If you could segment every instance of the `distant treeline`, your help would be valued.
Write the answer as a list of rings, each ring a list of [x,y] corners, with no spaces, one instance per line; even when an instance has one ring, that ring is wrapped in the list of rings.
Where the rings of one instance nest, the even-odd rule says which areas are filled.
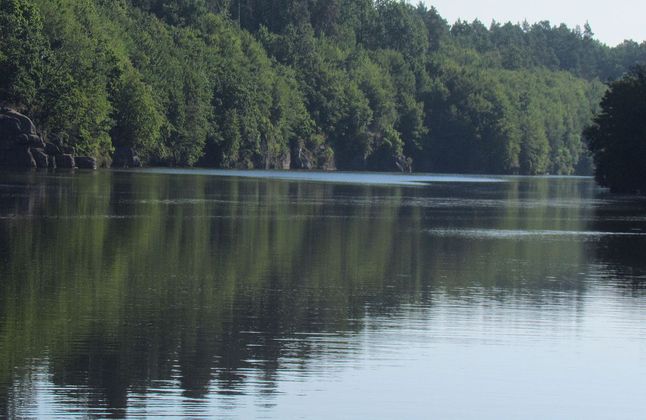
[[[646,45],[628,41],[612,49],[595,40],[590,26],[573,29],[544,22],[530,25],[466,23],[448,24],[433,8],[389,0],[4,0],[0,2],[0,102],[27,113],[50,140],[75,150],[76,154],[95,156],[106,165],[116,147],[134,147],[148,164],[256,168],[325,168],[379,170],[409,169],[410,165],[417,171],[561,174],[589,172],[591,165],[581,134],[590,121],[606,88],[603,82],[621,77],[632,64],[646,61]]]

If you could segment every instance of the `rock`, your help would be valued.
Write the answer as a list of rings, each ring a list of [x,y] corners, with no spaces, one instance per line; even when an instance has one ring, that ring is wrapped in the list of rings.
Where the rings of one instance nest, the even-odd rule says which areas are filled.
[[[29,135],[37,135],[36,127],[30,119],[24,115],[12,109],[2,107],[4,108],[0,108],[0,123],[4,126],[10,126],[14,135],[22,133]]]
[[[15,168],[28,169],[32,169],[37,167],[36,163],[29,149],[25,147],[20,148],[16,148],[8,152],[7,153],[8,160],[5,166]]]
[[[53,136],[52,140],[60,144],[46,143],[38,133],[34,124],[29,118],[9,108],[0,108],[0,167],[23,168],[75,168],[78,164],[80,168],[96,169],[97,165],[96,159],[89,157],[79,157],[77,163],[73,155],[73,151],[70,147],[66,147],[60,137]],[[128,166],[134,167],[142,165],[132,149],[128,149],[126,155]]]
[[[16,120],[17,121],[21,132],[30,135],[37,135],[37,131],[35,126],[31,120],[26,116],[14,110],[7,108],[0,109],[0,113]]]
[[[12,149],[14,144],[14,140],[17,136],[21,134],[20,126],[18,120],[8,115],[2,114],[0,111],[0,150],[7,150]]]
[[[301,169],[305,169],[310,170],[314,168],[315,164],[315,158],[313,154],[306,148],[301,144],[299,144],[296,155],[295,164],[296,168]]]
[[[45,153],[51,156],[57,156],[62,154],[61,150],[55,145],[51,143],[46,143],[44,149]]]
[[[90,169],[94,170],[97,169],[97,162],[95,158],[83,156],[81,157],[76,157],[75,160],[76,166],[81,169]]]
[[[263,162],[254,166],[257,167],[261,167],[261,164],[267,170],[274,169],[285,170],[289,170],[291,166],[291,154],[289,150],[275,156],[269,156],[265,157]]]
[[[74,152],[74,148],[70,146],[59,146],[60,150],[61,150],[61,154],[68,154],[73,156],[75,151]]]
[[[291,166],[291,153],[288,151],[282,155],[280,159],[280,169],[285,170],[289,170]]]
[[[4,136],[3,134],[0,134],[0,151],[5,151],[13,149],[16,145],[16,142],[12,139],[15,139],[15,137]]]
[[[328,156],[326,158],[321,165],[321,169],[325,171],[337,171],[334,155],[332,154]]]
[[[37,133],[36,128],[32,121],[27,117],[14,110],[7,108],[0,108],[0,152],[0,166],[16,168],[35,168],[37,163],[30,149],[44,148],[45,144],[42,139]]]
[[[46,146],[44,140],[43,142],[42,138],[36,135],[29,135],[28,144],[29,147],[33,149],[45,149]]]
[[[331,171],[336,170],[333,150],[330,147],[323,144],[313,144],[313,142],[301,140],[292,149],[291,167],[295,169],[307,169],[305,170],[321,169],[327,171]]]
[[[142,166],[140,158],[137,156],[136,152],[133,148],[127,147],[118,147],[115,151],[112,162],[112,168],[137,168]]]
[[[16,144],[23,145],[28,145],[29,141],[29,135],[24,133],[19,135],[16,138]]]
[[[405,156],[401,155],[395,157],[395,165],[400,172],[411,173],[412,169],[413,161],[410,157],[406,158]]]
[[[34,158],[29,149],[23,149],[16,160],[19,165],[19,167],[32,169],[33,168],[37,168],[37,164]]]
[[[68,169],[72,169],[76,167],[75,160],[73,156],[68,154],[63,154],[56,156],[56,164],[57,168]]]
[[[45,169],[49,167],[49,156],[41,149],[31,149],[30,151],[35,161],[37,168]]]

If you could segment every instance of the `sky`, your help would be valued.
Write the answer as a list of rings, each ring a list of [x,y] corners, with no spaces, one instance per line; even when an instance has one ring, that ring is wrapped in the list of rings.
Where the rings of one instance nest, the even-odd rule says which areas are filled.
[[[646,40],[646,0],[618,0],[608,1],[590,0],[586,1],[580,0],[499,0],[495,1],[485,0],[423,0],[427,5],[435,7],[438,11],[449,23],[453,23],[458,19],[471,21],[476,18],[488,26],[492,20],[502,23],[509,21],[516,23],[526,20],[530,23],[548,20],[554,25],[565,23],[572,28],[578,25],[582,27],[588,20],[597,39],[611,46],[617,45],[625,39],[632,39],[641,43]]]

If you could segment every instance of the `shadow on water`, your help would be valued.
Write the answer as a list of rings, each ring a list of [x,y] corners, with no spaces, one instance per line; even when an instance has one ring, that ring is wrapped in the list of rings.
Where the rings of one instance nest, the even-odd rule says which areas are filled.
[[[320,355],[355,351],[343,339],[363,330],[370,317],[391,316],[410,304],[429,310],[438,299],[468,300],[484,295],[497,302],[552,306],[555,300],[567,300],[574,311],[589,286],[589,275],[600,272],[614,278],[616,286],[643,290],[644,261],[639,257],[645,238],[610,235],[646,227],[642,210],[629,203],[620,208],[598,196],[591,181],[537,179],[491,184],[446,184],[423,187],[342,185],[247,178],[101,172],[90,174],[49,177],[35,174],[3,175],[0,192],[0,415],[12,417],[29,411],[38,381],[44,376],[56,386],[61,399],[86,410],[120,417],[126,414],[133,394],[144,394],[163,387],[180,387],[184,399],[198,401],[211,392],[224,397],[244,392],[244,385],[252,377],[268,395],[274,393],[280,372],[288,360],[306,375]]]
[[[646,199],[642,198],[615,196],[607,195],[605,204],[595,207],[595,215],[591,225],[593,229],[614,232],[623,232],[627,235],[607,235],[595,245],[594,252],[598,261],[602,266],[602,276],[605,280],[632,295],[639,296],[644,296],[646,291],[646,260],[644,256],[644,250],[646,230]]]

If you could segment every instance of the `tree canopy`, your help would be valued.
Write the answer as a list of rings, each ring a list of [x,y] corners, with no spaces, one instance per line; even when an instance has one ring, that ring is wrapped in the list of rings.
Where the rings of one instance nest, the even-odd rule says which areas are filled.
[[[79,154],[94,156],[107,165],[116,147],[134,147],[148,164],[248,168],[334,168],[354,170],[394,170],[406,161],[417,171],[559,174],[586,173],[592,166],[580,133],[591,121],[606,88],[603,82],[620,77],[632,65],[646,60],[646,44],[629,41],[612,49],[595,40],[590,26],[580,29],[543,22],[517,25],[493,23],[488,27],[478,21],[449,24],[434,9],[394,0],[118,0],[5,0],[0,7],[0,102],[30,115],[44,135]]]
[[[637,66],[621,79],[609,84],[609,89],[606,93],[601,103],[601,111],[595,118],[592,125],[585,130],[585,135],[588,141],[588,145],[594,157],[596,179],[603,186],[609,187],[613,192],[646,194],[646,66]]]

